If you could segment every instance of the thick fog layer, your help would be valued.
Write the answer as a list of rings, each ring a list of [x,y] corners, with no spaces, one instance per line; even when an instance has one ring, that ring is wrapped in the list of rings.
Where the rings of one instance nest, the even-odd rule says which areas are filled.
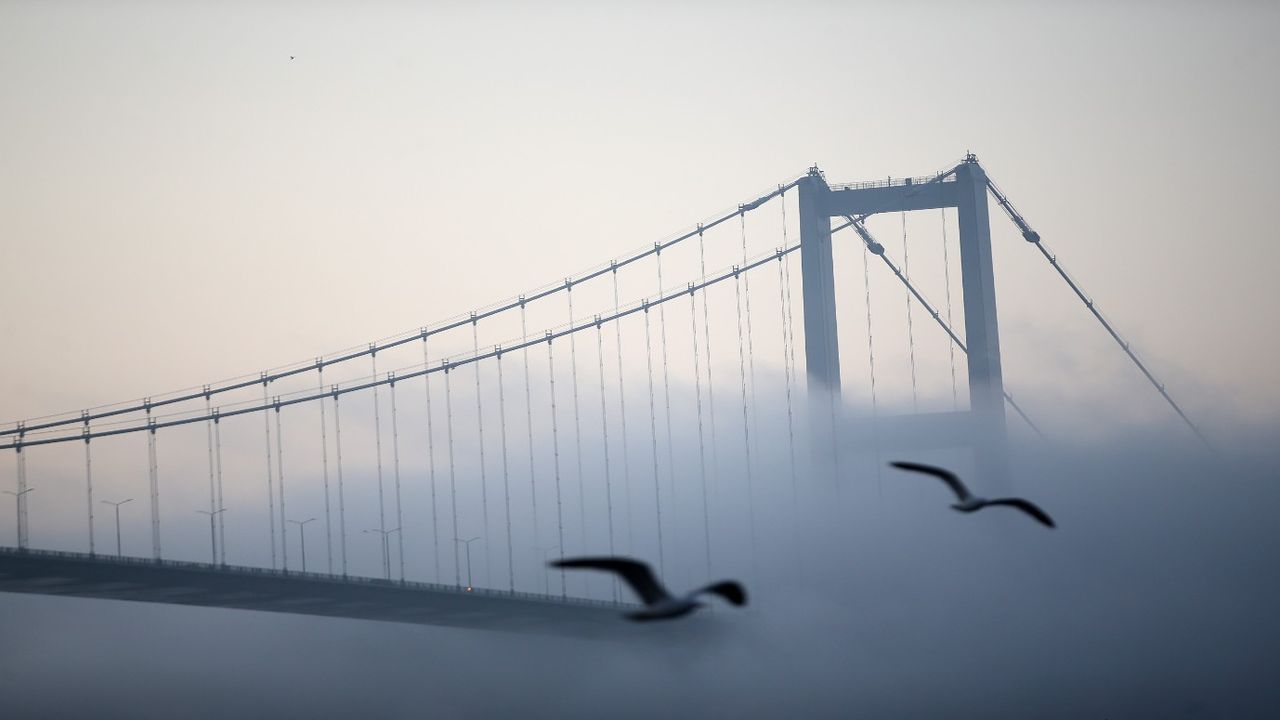
[[[969,517],[950,511],[947,490],[930,478],[885,469],[880,477],[852,468],[839,489],[815,490],[800,505],[801,546],[792,569],[770,565],[750,587],[754,602],[745,612],[726,608],[689,620],[687,641],[626,644],[269,614],[29,596],[3,596],[0,680],[6,707],[18,716],[80,714],[125,717],[309,715],[632,717],[645,715],[939,717],[1261,717],[1279,700],[1273,681],[1280,626],[1272,611],[1280,601],[1280,583],[1274,571],[1280,494],[1270,427],[1245,429],[1237,436],[1259,438],[1215,461],[1185,436],[1118,436],[1103,444],[1064,446],[1019,445],[1013,452],[1015,490],[1048,508],[1060,525],[1053,532],[1014,512],[994,508]],[[984,491],[982,478],[968,478],[976,493]]]

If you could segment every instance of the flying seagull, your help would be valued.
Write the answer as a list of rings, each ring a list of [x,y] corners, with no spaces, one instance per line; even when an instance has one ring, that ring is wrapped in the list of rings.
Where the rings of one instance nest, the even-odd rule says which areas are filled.
[[[1054,521],[1041,508],[1026,500],[1019,498],[1010,498],[986,499],[972,495],[956,475],[945,469],[927,465],[909,462],[896,461],[889,464],[900,469],[927,474],[938,478],[947,484],[956,495],[959,502],[950,506],[959,512],[971,513],[989,506],[1009,506],[1022,511],[1049,528],[1056,527]]]
[[[582,568],[609,571],[617,574],[634,590],[646,606],[643,610],[627,614],[628,618],[634,621],[647,621],[673,619],[688,614],[704,604],[695,598],[706,593],[718,595],[737,607],[747,603],[746,592],[740,584],[734,581],[722,581],[711,584],[681,597],[673,597],[655,577],[649,566],[642,562],[620,557],[604,556],[559,559],[548,564],[558,568]]]

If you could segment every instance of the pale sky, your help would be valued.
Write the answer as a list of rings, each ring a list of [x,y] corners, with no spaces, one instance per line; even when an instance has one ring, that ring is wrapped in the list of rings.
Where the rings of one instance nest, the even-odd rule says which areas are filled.
[[[1277,347],[1274,200],[1278,192],[1280,106],[1275,85],[1277,10],[1270,4],[1080,7],[949,4],[703,3],[691,7],[560,4],[200,4],[0,3],[0,232],[4,261],[0,266],[0,417],[4,422],[193,386],[361,344],[509,297],[670,235],[819,164],[834,182],[930,173],[971,149],[1190,411],[1220,431],[1229,417],[1273,418],[1280,387],[1273,375]],[[1072,296],[992,206],[1006,382],[1045,414],[1061,399],[1075,415],[1101,412],[1109,395],[1139,403],[1138,417],[1166,418],[1168,412]],[[901,233],[897,220],[884,218],[883,234]]]

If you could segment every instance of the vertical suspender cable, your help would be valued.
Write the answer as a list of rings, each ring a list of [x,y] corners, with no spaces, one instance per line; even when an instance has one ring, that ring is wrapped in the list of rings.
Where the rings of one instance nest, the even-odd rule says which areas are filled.
[[[627,429],[625,397],[623,377],[622,332],[620,321],[614,321],[615,339],[617,350],[618,384],[618,390],[620,413],[621,440],[623,456],[624,497],[625,501],[627,524],[627,546],[629,552],[634,552],[634,543],[631,500],[628,433]],[[613,292],[615,302],[614,309],[616,315],[620,309],[618,280],[616,263],[611,263],[612,270]]]
[[[789,342],[789,289],[786,278],[782,252],[779,248],[778,262],[780,307],[783,311],[782,334],[782,343],[784,374],[784,383],[787,413],[788,450],[793,502],[793,513],[798,513],[798,492],[794,445],[794,432],[792,402],[792,370],[789,358],[790,347]]]
[[[435,582],[441,582],[436,482],[436,471],[434,447],[433,418],[430,387],[431,373],[423,375],[426,401],[428,468],[428,481],[430,485],[432,540]],[[429,367],[428,346],[427,342],[428,334],[426,327],[422,328],[424,371]]]
[[[151,416],[151,408],[148,400],[147,413],[147,421],[149,426],[148,439],[149,473],[153,558],[158,561],[162,554],[160,537],[158,471],[157,446],[155,421]]]
[[[711,325],[709,321],[709,296],[705,288],[702,293],[703,305],[703,323],[707,378],[708,378],[707,390],[708,408],[711,442],[711,474],[713,482],[718,480],[718,441],[715,416],[714,387],[711,348]],[[699,226],[698,239],[700,266],[700,278],[706,279],[705,245],[703,231]]]
[[[533,435],[531,390],[527,320],[527,313],[523,296],[520,297],[521,333],[522,342],[525,346],[522,351],[525,396],[527,440],[528,444],[529,468],[529,478],[531,497],[532,522],[533,538],[533,549],[536,553],[541,541],[539,530],[534,447]]]
[[[214,408],[213,412],[214,444],[215,454],[214,454],[217,491],[216,507],[220,508],[224,507],[223,503],[222,480],[221,437],[220,427],[219,410]],[[221,517],[226,513],[218,512],[218,542],[220,563],[226,565],[226,560],[225,526]]]
[[[746,490],[748,509],[748,525],[750,537],[751,557],[753,574],[756,574],[757,564],[756,532],[754,510],[751,443],[752,441],[749,418],[749,402],[747,386],[746,355],[743,327],[742,292],[741,274],[738,266],[734,266],[734,283],[736,298],[738,341],[740,361],[740,376],[744,446]]]
[[[500,441],[504,495],[508,560],[509,591],[514,593],[514,563],[509,476],[509,468],[507,444],[507,426],[505,408],[505,397],[504,380],[502,368],[502,351],[500,346],[495,348],[497,371],[500,427]]]
[[[480,361],[474,361],[475,375],[478,440],[480,475],[480,483],[482,495],[482,525],[485,537],[483,542],[485,562],[485,585],[492,588],[491,573],[491,555],[492,545],[489,520],[487,492],[487,475],[485,450],[481,384],[481,374]],[[471,322],[473,333],[473,356],[479,356],[478,335],[478,324],[476,313],[471,312]]]
[[[398,417],[395,378],[394,373],[389,373],[389,388],[392,418],[393,464],[395,494],[397,542],[398,547],[397,551],[399,564],[399,579],[403,583],[405,579],[404,546],[403,538],[404,534],[403,523],[401,485],[400,459],[398,435]]]
[[[912,298],[909,291],[906,296],[907,323],[909,342],[909,352],[912,386],[913,411],[918,410],[917,372],[914,340]],[[903,273],[909,277],[909,260],[905,211],[901,211],[903,246]]]
[[[340,422],[340,411],[338,385],[333,385],[331,389],[334,407],[335,447],[335,455],[338,492],[339,524],[339,536],[341,567],[341,573],[345,578],[348,574],[347,534],[345,520],[345,505],[344,482],[342,464],[342,452]]]
[[[605,388],[604,352],[603,331],[600,316],[596,315],[598,369],[600,390],[602,442],[605,481],[609,555],[615,555],[613,502],[607,408]],[[618,582],[611,583],[614,603],[618,602]]]
[[[555,376],[552,333],[547,330],[546,337],[548,356],[553,456],[553,464],[555,484],[558,537],[558,544],[563,552],[564,542],[564,534],[558,438],[558,428],[555,386]],[[562,597],[567,597],[567,578],[563,568],[560,573],[561,577]]]
[[[320,411],[321,437],[322,477],[323,482],[326,538],[326,552],[328,573],[333,574],[332,520],[331,516],[327,440],[327,427],[324,400],[322,396],[318,403]],[[324,391],[323,363],[321,358],[317,358],[318,382],[320,393]]]
[[[875,463],[878,493],[881,488],[882,479],[878,421],[878,408],[874,354],[871,295],[869,280],[869,249],[864,245],[862,254],[863,260],[865,299],[869,372],[873,444],[875,455]]]
[[[91,555],[96,555],[94,531],[93,496],[91,454],[89,435],[90,431],[89,422],[86,418],[83,431],[85,447],[86,495],[88,523],[89,551]]]
[[[706,485],[706,459],[703,422],[703,410],[701,390],[701,372],[698,346],[697,311],[696,295],[691,282],[689,288],[691,331],[695,377],[695,392],[698,423],[699,481],[702,498],[705,572],[710,575],[711,565],[711,553],[708,500]]]
[[[453,547],[455,578],[455,587],[461,587],[460,576],[460,560],[457,540],[460,536],[458,526],[456,480],[456,468],[453,437],[453,427],[450,374],[452,369],[447,358],[443,361],[445,377],[447,444],[449,462],[450,496],[452,516],[452,536],[456,540],[451,543]]]
[[[583,471],[583,463],[581,437],[579,392],[576,357],[576,333],[569,333],[571,368],[571,386],[572,390],[575,445],[580,517],[580,537],[581,547],[584,553],[587,549],[585,499],[585,477]],[[574,319],[572,288],[572,278],[565,281],[568,307],[569,324],[572,328]],[[585,588],[589,587],[586,574],[581,574]]]
[[[782,255],[780,249],[779,262],[781,304],[783,329],[784,375],[786,382],[786,392],[788,427],[788,448],[793,490],[793,508],[796,513],[798,523],[798,494],[794,444],[794,425],[792,405],[792,386],[797,373],[794,352],[794,341],[791,308],[791,295],[790,254]],[[785,190],[780,197],[783,248],[789,247],[785,194]]]
[[[666,441],[668,472],[668,478],[670,485],[670,500],[669,507],[670,524],[678,539],[679,529],[676,512],[677,507],[676,482],[674,466],[674,448],[671,415],[667,341],[665,321],[665,303],[660,303],[658,309],[660,332],[664,397],[664,409],[666,429]],[[663,297],[663,286],[661,252],[659,248],[655,255],[657,272],[658,296]]]
[[[387,540],[387,532],[385,520],[385,511],[380,418],[379,387],[375,384],[372,390],[375,426],[376,477],[377,481],[379,521],[379,531],[385,548]],[[376,383],[377,379],[376,348],[375,344],[369,344],[372,374],[372,380]],[[390,579],[389,553],[383,552],[383,573],[385,578]]]
[[[264,426],[267,490],[269,528],[270,534],[270,553],[272,569],[278,569],[276,544],[275,513],[274,496],[275,491],[273,476],[271,441],[270,432],[270,417],[264,410],[263,414]],[[264,407],[268,405],[268,387],[267,372],[263,371],[261,375],[262,380],[263,402]]]
[[[949,256],[947,237],[947,227],[946,208],[941,208],[942,226],[942,242],[944,254],[944,271],[947,313],[947,326],[953,326]],[[953,399],[953,409],[958,409],[958,401],[954,349],[954,343],[948,343],[950,364],[951,384]]]
[[[742,298],[745,308],[746,344],[746,354],[748,366],[748,375],[750,395],[750,412],[753,442],[758,442],[759,433],[758,426],[756,384],[756,377],[754,365],[754,350],[750,296],[749,275],[742,275]],[[743,265],[748,264],[749,258],[747,252],[745,225],[745,212],[740,212],[740,220],[743,256]]]
[[[286,522],[285,495],[281,421],[279,397],[276,397],[274,408],[276,425],[277,475],[280,506],[281,550],[284,570],[288,571],[288,562]]]
[[[661,573],[665,573],[665,559],[663,542],[661,502],[659,486],[658,452],[652,350],[649,304],[647,298],[643,303],[645,326],[646,356],[648,380],[653,478],[656,515],[656,532],[658,545],[659,567]]]

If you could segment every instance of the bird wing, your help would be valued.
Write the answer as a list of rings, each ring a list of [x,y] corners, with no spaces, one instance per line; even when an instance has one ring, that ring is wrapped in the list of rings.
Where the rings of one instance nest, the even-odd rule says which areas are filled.
[[[1057,527],[1049,515],[1036,505],[1026,500],[1019,498],[1001,498],[986,502],[987,505],[1002,505],[1016,508],[1026,513],[1041,523],[1048,527],[1052,528]]]
[[[670,594],[655,577],[647,564],[639,561],[618,557],[607,556],[605,557],[592,557],[566,558],[551,562],[550,565],[560,568],[582,568],[609,571],[620,575],[647,606],[670,598]]]
[[[927,474],[939,478],[949,486],[961,502],[969,500],[973,497],[967,488],[956,475],[945,469],[933,466],[903,461],[892,461],[891,465],[900,469]]]
[[[734,581],[721,581],[702,588],[693,594],[696,595],[707,593],[716,594],[736,606],[744,606],[747,602],[747,595],[745,590],[742,585]]]

